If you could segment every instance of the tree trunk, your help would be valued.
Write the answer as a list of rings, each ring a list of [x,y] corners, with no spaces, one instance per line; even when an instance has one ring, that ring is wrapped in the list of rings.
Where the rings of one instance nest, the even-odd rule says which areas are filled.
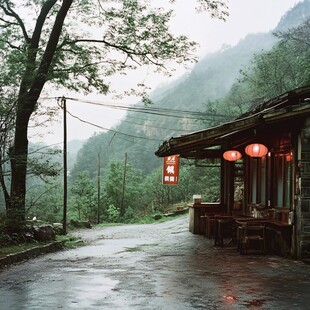
[[[4,174],[3,169],[1,164],[2,160],[1,151],[0,153],[0,181],[2,189],[4,195],[6,210],[7,212],[11,205],[11,203],[10,196],[6,185],[5,182]]]
[[[29,78],[33,72],[28,71],[29,68],[35,68],[35,61],[36,49],[39,44],[39,41],[44,22],[50,9],[51,9],[57,1],[53,0],[46,2],[38,19],[29,48],[28,61],[28,68],[25,72],[25,75],[21,85],[17,109],[15,129],[14,144],[10,152],[11,164],[11,204],[7,214],[7,230],[10,232],[19,232],[24,228],[25,220],[26,175],[27,169],[28,147],[28,126],[29,120],[35,108],[36,103],[39,98],[46,81],[62,30],[63,25],[69,9],[72,4],[73,0],[64,0],[57,14],[56,19],[39,66],[33,79],[30,83]]]
[[[27,160],[28,154],[28,141],[27,137],[28,129],[28,124],[30,116],[32,112],[28,111],[28,113],[22,112],[26,109],[22,105],[17,114],[14,141],[14,145],[11,150],[11,176],[12,174],[11,183],[11,202],[10,207],[7,214],[8,220],[8,230],[11,232],[17,232],[22,229],[23,229],[25,220],[25,205],[26,183]]]

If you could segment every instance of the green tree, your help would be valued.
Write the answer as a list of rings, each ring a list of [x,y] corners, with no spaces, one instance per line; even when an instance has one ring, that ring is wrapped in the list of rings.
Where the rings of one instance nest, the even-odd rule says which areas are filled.
[[[310,20],[308,20],[301,25],[284,32],[279,32],[275,34],[280,40],[270,51],[257,54],[254,57],[249,68],[246,70],[241,71],[242,75],[241,81],[250,91],[251,97],[261,100],[267,100],[295,88],[310,84],[310,65],[309,67],[310,54],[309,50],[310,40],[309,34],[310,30]]]
[[[108,176],[105,182],[104,191],[105,192],[104,203],[107,206],[114,206],[109,209],[113,210],[118,210],[120,218],[117,220],[123,220],[126,216],[128,221],[130,212],[132,217],[134,212],[140,212],[142,205],[141,203],[142,199],[142,188],[143,180],[141,174],[139,170],[133,168],[129,162],[126,168],[126,173],[125,184],[124,181],[124,171],[125,167],[123,162],[113,162],[110,164],[110,168]],[[122,206],[123,204],[123,213],[122,211]]]
[[[147,211],[152,212],[163,211],[167,205],[169,201],[169,197],[171,186],[164,186],[162,183],[162,168],[158,168],[145,178],[143,190],[143,198],[145,206],[147,206]]]
[[[155,169],[152,174],[151,174],[146,177],[142,186],[143,190],[143,194],[141,198],[141,201],[145,207],[146,213],[159,212],[164,212],[169,207],[175,204],[186,203],[191,202],[193,194],[203,194],[203,201],[214,202],[219,201],[220,189],[220,171],[219,167],[197,167],[193,164],[189,166],[185,161],[181,161],[181,167],[179,173],[179,184],[174,186],[162,185],[162,168]]]
[[[52,223],[57,222],[61,222],[63,214],[63,185],[61,181],[57,177],[51,179],[47,182],[40,182],[36,181],[30,187],[28,184],[27,193],[28,193],[26,201],[26,216],[31,219],[31,218],[35,217],[40,220],[46,221]]]
[[[107,180],[106,179],[105,187],[106,199],[105,204],[109,206],[112,205],[119,211],[121,206],[122,200],[122,184],[124,167],[122,163],[120,162],[113,162],[110,164],[110,168]]]
[[[14,221],[16,231],[22,227],[25,217],[26,178],[28,153],[28,129],[29,121],[38,107],[38,101],[46,84],[65,87],[70,90],[90,92],[94,90],[105,93],[109,90],[104,78],[117,72],[121,73],[129,69],[134,69],[139,65],[154,66],[156,71],[170,72],[170,60],[180,63],[185,63],[194,59],[193,54],[195,43],[190,41],[184,36],[175,36],[170,33],[168,25],[173,12],[153,8],[149,1],[123,0],[108,1],[76,0],[26,0],[22,2],[15,0],[0,0],[0,34],[2,73],[1,82],[2,92],[9,88],[14,98],[10,106],[15,110],[15,120],[13,145],[10,150],[11,172],[11,184],[9,218]],[[196,0],[200,5],[200,9],[209,11],[212,16],[223,18],[227,15],[225,1],[205,0]],[[98,34],[85,33],[87,29],[96,29]],[[111,58],[112,51],[120,53]],[[145,93],[140,94],[145,97]]]
[[[73,198],[74,202],[74,206],[73,207],[76,211],[78,216],[78,220],[95,221],[97,209],[96,208],[96,195],[95,197],[96,192],[94,184],[90,178],[87,171],[83,171],[85,172],[79,174],[77,179],[73,185],[71,191],[74,196]]]

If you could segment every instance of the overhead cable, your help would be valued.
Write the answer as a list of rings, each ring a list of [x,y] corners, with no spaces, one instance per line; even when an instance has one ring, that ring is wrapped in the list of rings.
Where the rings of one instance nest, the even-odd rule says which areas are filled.
[[[67,113],[72,117],[76,119],[77,119],[82,122],[93,126],[106,131],[113,132],[117,134],[133,138],[148,140],[152,141],[156,141],[161,142],[162,140],[150,138],[138,136],[128,134],[111,129],[105,128],[103,127],[88,121],[82,119],[77,116],[73,115],[72,113],[67,110]]]
[[[216,118],[221,118],[225,120],[234,118],[231,116],[220,114],[215,114],[205,113],[198,111],[193,111],[181,110],[162,108],[152,107],[136,106],[122,105],[107,103],[93,101],[69,97],[65,98],[68,100],[94,105],[115,109],[123,110],[142,113],[171,117],[204,120],[208,120]]]

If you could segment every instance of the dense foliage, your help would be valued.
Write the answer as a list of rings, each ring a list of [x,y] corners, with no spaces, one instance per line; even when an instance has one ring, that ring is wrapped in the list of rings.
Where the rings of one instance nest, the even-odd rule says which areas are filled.
[[[98,0],[38,0],[34,1],[0,0],[0,60],[1,65],[0,92],[2,98],[0,107],[1,117],[1,132],[5,132],[1,137],[1,156],[6,152],[9,159],[10,171],[9,187],[4,178],[4,172],[0,169],[0,181],[4,195],[8,222],[7,228],[10,233],[19,232],[24,228],[26,211],[26,180],[29,161],[28,129],[31,120],[37,121],[36,111],[40,109],[39,99],[46,85],[64,88],[68,90],[87,93],[94,92],[106,94],[110,89],[108,77],[114,74],[124,74],[128,71],[144,65],[155,71],[170,74],[175,63],[184,64],[195,61],[194,53],[196,44],[183,35],[174,35],[170,30],[169,24],[174,11],[155,6],[155,1],[119,0],[110,1]],[[199,0],[192,2],[198,4],[200,11],[207,11],[213,16],[224,19],[227,14],[225,1]],[[143,83],[130,92],[140,95],[144,101],[148,101]],[[3,164],[7,163],[0,158]]]

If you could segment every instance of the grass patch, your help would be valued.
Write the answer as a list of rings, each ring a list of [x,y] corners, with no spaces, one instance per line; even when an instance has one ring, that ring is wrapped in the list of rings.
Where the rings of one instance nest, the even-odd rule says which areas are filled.
[[[37,242],[33,243],[23,243],[15,245],[2,247],[0,249],[0,258],[4,258],[8,255],[18,253],[34,248],[38,247],[43,246],[50,243],[50,242]],[[83,240],[79,238],[66,235],[67,236],[61,236],[57,235],[55,241],[61,241],[64,247],[69,249],[71,248],[75,248],[79,246],[83,246],[84,244]]]
[[[127,225],[123,223],[102,223],[94,225],[97,227],[103,227],[101,228],[107,227],[111,227],[118,226]]]
[[[61,241],[64,247],[69,249],[74,248],[85,245],[84,241],[81,238],[75,237],[68,235],[57,235],[56,237],[56,241]]]

